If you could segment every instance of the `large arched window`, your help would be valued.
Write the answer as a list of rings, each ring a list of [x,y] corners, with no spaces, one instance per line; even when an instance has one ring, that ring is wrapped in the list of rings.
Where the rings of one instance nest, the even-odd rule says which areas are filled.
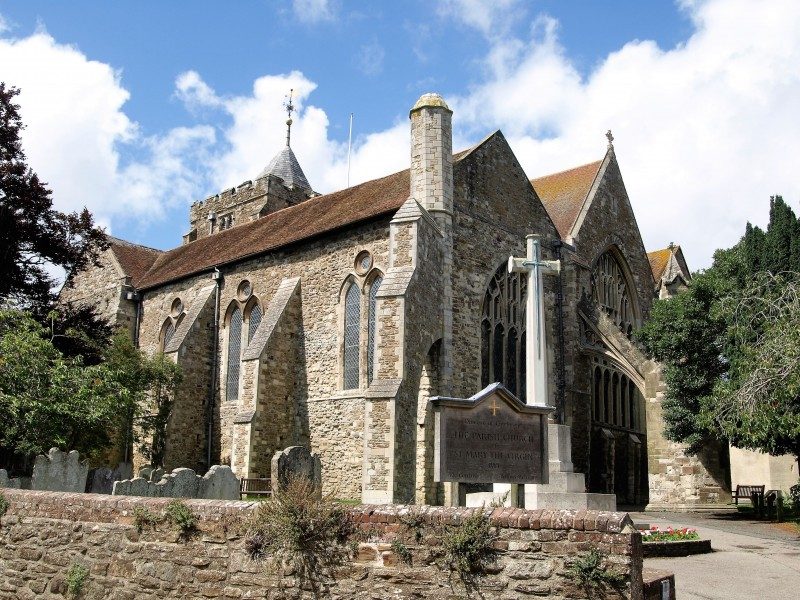
[[[228,329],[227,375],[226,378],[226,397],[228,401],[234,401],[238,399],[240,368],[241,361],[242,311],[238,306],[235,306],[230,315]]]
[[[377,319],[376,311],[377,303],[376,296],[382,282],[382,278],[379,274],[373,280],[370,286],[369,292],[368,315],[368,359],[367,372],[368,384],[370,384],[375,376],[374,366],[376,351],[376,317]]]
[[[359,387],[360,326],[360,292],[358,286],[354,283],[350,283],[345,296],[344,319],[344,389],[354,389]]]
[[[633,304],[634,296],[622,265],[613,251],[609,250],[599,257],[592,271],[591,279],[593,299],[625,334],[630,336],[637,325]]]
[[[501,382],[513,393],[524,401],[525,395],[525,311],[526,278],[517,273],[508,273],[504,263],[497,270],[491,280],[484,296],[481,326],[481,383],[483,387],[493,382]]]
[[[602,364],[596,364],[592,371],[592,420],[603,425],[633,430],[639,432],[643,432],[644,424],[639,416],[637,407],[643,402],[641,394],[633,381],[625,374],[617,370],[614,365],[604,361]]]

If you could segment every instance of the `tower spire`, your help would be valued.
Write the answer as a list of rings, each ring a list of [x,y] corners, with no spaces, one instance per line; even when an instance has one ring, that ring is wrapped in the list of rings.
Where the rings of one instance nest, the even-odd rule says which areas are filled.
[[[286,146],[289,148],[290,144],[291,126],[293,122],[291,116],[295,109],[295,108],[292,102],[293,88],[292,88],[288,97],[288,101],[283,103],[283,105],[287,112],[288,118],[286,122],[287,128],[286,142]]]

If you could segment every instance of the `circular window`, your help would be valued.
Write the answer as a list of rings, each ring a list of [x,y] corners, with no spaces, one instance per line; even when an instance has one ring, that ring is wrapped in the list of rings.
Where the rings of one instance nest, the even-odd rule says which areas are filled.
[[[183,311],[183,306],[182,302],[180,298],[175,298],[172,303],[170,313],[173,318],[177,318]]]
[[[250,282],[247,280],[243,280],[239,285],[237,291],[237,296],[240,301],[244,302],[251,296],[252,292],[252,288]]]
[[[355,269],[358,274],[363,275],[367,273],[370,269],[372,267],[373,261],[371,254],[367,251],[361,251],[357,256],[355,260]]]

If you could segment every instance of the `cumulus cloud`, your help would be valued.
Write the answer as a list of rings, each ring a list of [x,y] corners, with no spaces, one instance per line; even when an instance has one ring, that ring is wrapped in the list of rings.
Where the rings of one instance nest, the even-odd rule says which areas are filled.
[[[356,58],[356,61],[359,68],[365,75],[372,76],[380,74],[383,70],[383,66],[385,55],[385,51],[382,45],[374,38],[369,44],[362,45]]]
[[[511,25],[513,20],[522,18],[525,12],[519,0],[439,0],[437,11],[441,17],[451,18],[467,26],[477,29],[484,35],[491,38],[503,36]]]
[[[708,0],[682,3],[696,27],[690,39],[673,49],[663,49],[651,41],[633,41],[608,56],[585,79],[580,76],[559,45],[556,26],[546,17],[537,20],[528,39],[506,39],[495,42],[484,64],[486,77],[468,93],[448,99],[455,111],[454,124],[464,142],[491,127],[502,128],[529,175],[537,176],[598,159],[605,151],[604,131],[612,129],[623,174],[648,250],[665,246],[672,240],[683,245],[692,268],[708,266],[714,248],[731,246],[743,233],[745,221],[766,222],[768,195],[781,192],[796,209],[800,198],[796,154],[790,151],[800,135],[800,118],[794,105],[800,94],[800,4],[787,0],[754,4],[745,0]]]
[[[202,125],[195,128],[180,128],[155,136],[143,136],[137,124],[126,115],[123,108],[130,95],[122,85],[120,73],[107,64],[91,60],[74,47],[58,43],[43,30],[21,39],[0,38],[0,79],[22,90],[18,98],[22,120],[27,125],[21,137],[29,164],[53,190],[54,206],[68,212],[88,207],[100,224],[109,226],[118,220],[133,218],[151,220],[161,216],[165,208],[189,194],[198,195],[203,183],[191,167],[204,155],[203,148],[214,141],[214,129]]]
[[[333,20],[335,17],[336,12],[331,0],[292,0],[293,10],[296,17],[301,21],[310,24]]]

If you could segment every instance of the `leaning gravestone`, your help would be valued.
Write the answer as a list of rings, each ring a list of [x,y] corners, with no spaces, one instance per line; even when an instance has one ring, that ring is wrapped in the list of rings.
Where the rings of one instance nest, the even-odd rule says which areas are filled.
[[[19,478],[9,478],[7,471],[4,469],[0,469],[0,488],[20,489],[21,483]]]
[[[306,448],[302,446],[293,446],[277,452],[273,456],[271,464],[271,482],[273,494],[282,491],[292,478],[304,478],[310,481],[317,494],[321,494],[321,471],[322,471],[320,458],[317,454],[313,454]]]
[[[229,466],[215,465],[203,476],[199,476],[192,469],[184,468],[174,469],[171,473],[163,475],[158,481],[153,481],[141,476],[146,475],[150,478],[154,478],[154,471],[140,469],[140,477],[114,482],[112,494],[117,495],[152,497],[175,497],[205,499],[215,499],[236,500],[240,499],[240,482]]]
[[[80,461],[78,452],[74,450],[67,453],[61,451],[57,448],[51,448],[47,456],[38,455],[35,460],[32,479],[32,490],[38,490],[85,493],[88,471],[88,461]]]

